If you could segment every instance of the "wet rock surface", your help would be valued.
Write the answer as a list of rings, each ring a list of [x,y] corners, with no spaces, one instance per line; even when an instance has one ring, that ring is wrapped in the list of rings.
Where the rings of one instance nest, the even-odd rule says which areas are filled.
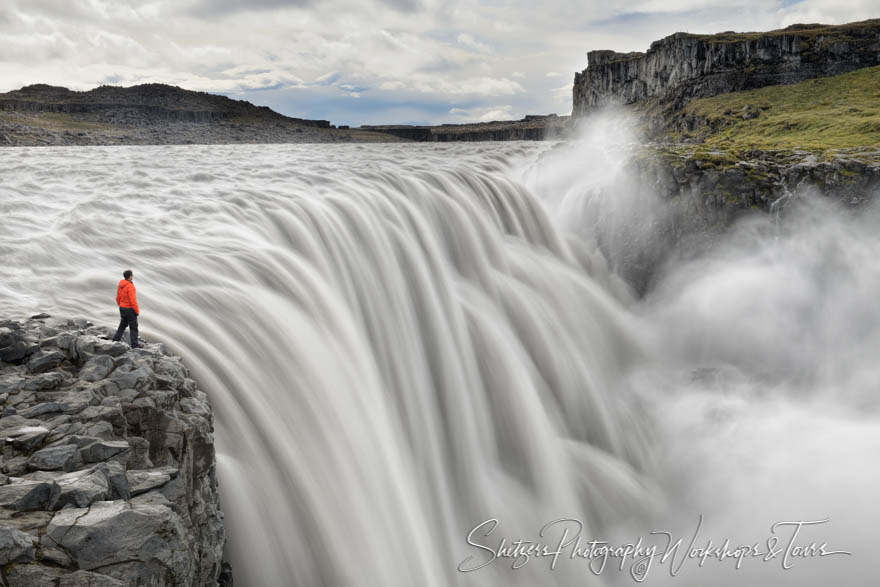
[[[23,321],[0,319],[0,442],[0,585],[217,585],[222,571],[224,584],[231,584],[231,571],[222,558],[226,538],[215,471],[212,411],[206,396],[188,376],[188,369],[162,345],[146,343],[139,350],[106,339],[108,332],[83,320],[58,320],[42,315]]]
[[[669,200],[683,200],[693,216],[697,216],[711,229],[729,224],[744,212],[771,212],[780,210],[796,201],[799,194],[813,191],[845,206],[856,206],[873,201],[880,193],[880,149],[873,147],[843,150],[823,155],[821,159],[813,152],[792,150],[768,151],[755,150],[738,154],[669,144],[644,147],[642,154],[632,158],[628,171],[656,193]]]

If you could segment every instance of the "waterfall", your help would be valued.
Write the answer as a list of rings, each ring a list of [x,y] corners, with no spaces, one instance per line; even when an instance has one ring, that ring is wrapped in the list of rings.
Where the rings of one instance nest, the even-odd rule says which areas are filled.
[[[698,251],[676,257],[665,232],[671,208],[625,174],[624,152],[610,144],[632,139],[612,127],[570,144],[295,145],[21,149],[0,151],[0,313],[14,317],[44,311],[116,326],[115,285],[123,268],[135,269],[144,338],[163,341],[184,360],[215,408],[218,475],[235,583],[242,585],[500,586],[630,584],[631,566],[613,561],[601,573],[572,556],[551,567],[549,557],[487,559],[501,541],[538,540],[541,528],[556,519],[578,520],[585,539],[629,542],[662,530],[688,541],[702,514],[701,540],[764,543],[772,524],[786,519],[831,520],[803,536],[854,553],[802,560],[786,571],[775,561],[685,563],[677,576],[655,559],[649,576],[651,585],[827,584],[877,571],[868,552],[877,470],[876,352],[880,347],[877,211],[866,207],[856,217],[806,193],[780,218],[747,218]]]
[[[587,272],[533,195],[505,174],[511,161],[533,154],[522,147],[490,154],[460,149],[461,161],[437,147],[405,155],[393,149],[324,146],[19,150],[5,155],[5,249],[3,306],[86,316],[113,326],[112,284],[123,267],[135,268],[144,337],[162,340],[183,357],[216,409],[219,479],[235,579],[243,585],[547,585],[546,568],[515,571],[501,563],[472,574],[458,572],[458,564],[474,551],[464,541],[469,531],[483,520],[500,519],[506,536],[526,536],[561,514],[596,528],[624,516],[648,494],[647,422],[627,385],[628,366],[642,354],[629,315]],[[565,583],[583,575],[582,568],[556,570],[549,579]]]

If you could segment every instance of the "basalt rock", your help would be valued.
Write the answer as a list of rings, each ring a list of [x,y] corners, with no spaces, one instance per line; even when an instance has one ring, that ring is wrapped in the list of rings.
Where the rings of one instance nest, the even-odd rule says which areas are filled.
[[[469,124],[445,124],[437,126],[393,125],[370,126],[364,125],[359,128],[379,132],[418,142],[470,142],[479,141],[548,140],[562,138],[568,130],[569,116],[548,115],[528,115],[521,120],[497,121]]]
[[[727,225],[745,212],[755,211],[768,212],[781,209],[799,194],[813,191],[845,206],[857,206],[880,197],[880,149],[873,147],[843,150],[821,159],[811,152],[786,150],[774,151],[753,150],[745,153],[734,154],[682,145],[656,145],[643,148],[642,154],[631,158],[627,171],[655,193],[670,201],[681,199],[689,202],[689,209],[703,218],[707,226]]]
[[[147,343],[137,350],[105,340],[106,332],[83,321],[62,322],[42,314],[24,322],[0,320],[0,346],[4,351],[0,371],[0,441],[0,585],[218,585],[222,572],[224,584],[231,584],[230,568],[222,558],[226,538],[216,478],[213,438],[213,411],[178,357],[171,356],[162,345]]]
[[[602,50],[588,52],[588,68],[575,75],[573,91],[573,115],[581,115],[596,107],[611,104],[629,104],[654,98],[669,102],[678,107],[693,97],[707,97],[734,91],[753,89],[770,85],[791,84],[809,79],[834,75],[880,64],[880,18],[840,26],[812,25],[793,25],[784,29],[762,33],[723,33],[712,35],[677,33],[653,43],[646,53],[620,53]]]

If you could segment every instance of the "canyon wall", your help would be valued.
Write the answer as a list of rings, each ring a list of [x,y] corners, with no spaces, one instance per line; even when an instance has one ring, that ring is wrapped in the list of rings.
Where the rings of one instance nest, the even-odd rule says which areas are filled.
[[[573,115],[584,114],[592,108],[612,104],[628,104],[652,98],[660,98],[680,105],[692,97],[703,97],[772,85],[796,83],[808,79],[833,75],[880,64],[880,18],[841,26],[807,25],[793,25],[785,29],[763,33],[723,33],[712,35],[677,33],[653,43],[646,53],[619,53],[604,50],[588,52],[588,68],[575,75],[573,91]]]

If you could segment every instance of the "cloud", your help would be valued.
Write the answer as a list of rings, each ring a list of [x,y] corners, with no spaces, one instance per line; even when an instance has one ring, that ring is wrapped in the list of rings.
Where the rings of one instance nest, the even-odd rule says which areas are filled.
[[[339,72],[329,72],[317,78],[315,84],[327,86],[335,84],[343,75]]]
[[[593,49],[644,50],[655,40],[679,30],[705,32],[778,29],[794,22],[843,22],[876,16],[875,0],[814,0],[769,2],[758,0],[633,0],[622,6],[596,0],[550,0],[542,5],[527,0],[244,0],[6,0],[0,4],[0,92],[41,81],[83,90],[104,83],[134,84],[152,82],[176,84],[191,89],[235,94],[242,99],[266,100],[291,115],[326,118],[331,114],[356,124],[358,114],[389,123],[395,114],[411,120],[478,120],[487,115],[566,112],[571,108],[571,85],[559,85],[586,67],[586,52]]]
[[[405,83],[397,80],[392,81],[387,81],[383,82],[379,85],[379,89],[389,91],[396,91],[405,89],[407,87]]]
[[[453,108],[448,113],[464,122],[487,122],[514,119],[512,105],[497,105],[486,107],[465,109],[463,108]],[[523,118],[520,116],[515,119]]]
[[[421,76],[410,85],[418,91],[425,93],[436,94],[483,96],[487,97],[508,95],[525,92],[524,88],[517,82],[504,78],[471,78],[452,81]]]
[[[211,18],[244,12],[281,10],[282,9],[302,9],[313,5],[314,0],[195,0],[188,3],[184,2],[182,4],[188,14],[202,18]]]
[[[555,88],[550,89],[549,91],[552,96],[558,100],[571,98],[573,90],[573,83],[569,83],[562,86]]]
[[[187,3],[183,3],[186,13],[201,18],[210,18],[223,17],[230,14],[234,15],[246,12],[261,11],[259,12],[293,10],[305,10],[326,2],[320,2],[316,0],[192,0]],[[408,13],[416,12],[422,8],[422,2],[418,0],[377,0],[378,4],[391,8],[396,11]]]
[[[488,46],[480,42],[471,33],[459,33],[456,39],[458,44],[470,50],[482,53],[488,53],[492,51]]]

